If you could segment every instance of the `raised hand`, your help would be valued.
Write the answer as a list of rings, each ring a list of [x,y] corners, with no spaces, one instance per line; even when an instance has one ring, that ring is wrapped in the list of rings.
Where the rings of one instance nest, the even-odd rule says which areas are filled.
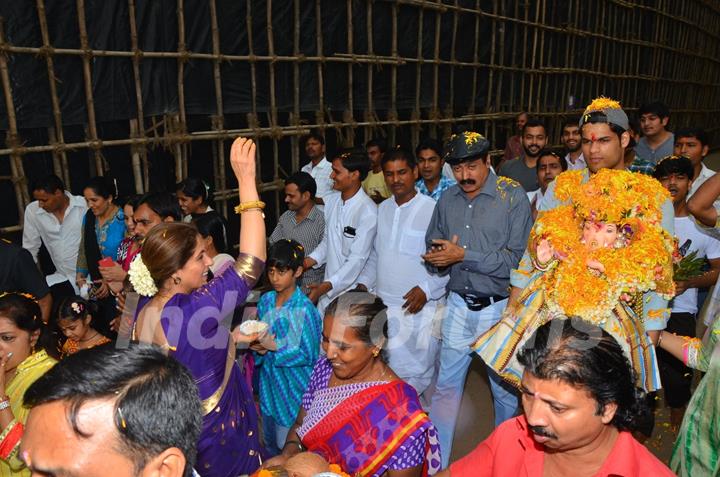
[[[248,138],[238,137],[232,144],[230,155],[230,160],[233,171],[238,181],[245,179],[255,181],[256,164],[255,160],[256,146],[253,140]]]

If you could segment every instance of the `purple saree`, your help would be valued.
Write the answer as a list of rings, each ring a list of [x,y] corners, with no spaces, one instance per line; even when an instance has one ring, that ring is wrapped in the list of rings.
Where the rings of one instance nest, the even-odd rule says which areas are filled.
[[[188,368],[198,386],[204,414],[202,431],[198,443],[198,454],[195,468],[202,477],[233,477],[254,472],[261,464],[260,456],[265,454],[259,442],[257,414],[252,394],[235,359],[235,346],[228,329],[234,308],[245,299],[262,269],[262,262],[252,257],[242,255],[247,273],[240,272],[234,267],[230,267],[206,285],[190,294],[176,294],[166,304],[162,311],[161,324],[170,347],[170,354]]]
[[[382,476],[387,470],[400,470],[421,466],[423,476],[433,475],[440,470],[440,452],[437,432],[420,405],[416,392],[412,387],[399,380],[387,382],[356,383],[332,387],[328,387],[332,369],[327,359],[323,356],[316,364],[302,404],[306,411],[305,419],[297,432],[306,448],[321,455],[333,464],[337,464],[350,475],[371,476]]]

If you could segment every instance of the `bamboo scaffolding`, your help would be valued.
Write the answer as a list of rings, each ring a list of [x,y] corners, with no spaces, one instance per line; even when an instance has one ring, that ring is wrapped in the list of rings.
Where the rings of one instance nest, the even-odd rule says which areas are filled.
[[[7,118],[6,142],[0,149],[0,161],[8,157],[10,174],[0,178],[13,183],[20,222],[29,197],[23,162],[29,154],[52,154],[52,169],[69,184],[68,152],[87,151],[91,168],[103,175],[106,169],[103,152],[109,148],[128,148],[135,193],[150,191],[149,156],[160,147],[173,154],[175,180],[187,177],[193,146],[199,141],[211,141],[214,194],[220,213],[227,214],[229,202],[237,199],[226,175],[228,142],[239,135],[254,137],[269,154],[258,162],[258,175],[270,181],[259,184],[261,192],[273,200],[276,215],[280,212],[283,178],[300,166],[301,137],[314,128],[334,136],[338,145],[349,146],[375,136],[386,136],[391,144],[407,137],[415,145],[423,135],[445,138],[458,123],[473,127],[495,140],[521,110],[546,119],[551,137],[558,137],[560,116],[580,113],[585,99],[610,90],[628,107],[656,97],[671,104],[674,124],[703,124],[711,133],[720,129],[720,59],[715,53],[720,45],[720,34],[715,26],[720,18],[720,6],[703,0],[680,2],[660,0],[650,6],[631,0],[611,0],[589,3],[578,0],[488,1],[430,0],[376,0],[333,2],[334,11],[343,10],[344,40],[324,48],[323,28],[327,21],[326,0],[287,2],[291,11],[292,50],[278,43],[280,32],[274,24],[274,12],[286,8],[285,2],[266,1],[264,12],[258,11],[259,2],[246,0],[247,55],[222,52],[217,0],[208,0],[212,52],[191,52],[187,45],[185,0],[176,0],[177,51],[149,51],[139,48],[136,0],[128,0],[130,51],[93,48],[87,33],[86,0],[76,0],[79,48],[56,48],[52,44],[44,0],[35,0],[42,45],[18,45],[7,43],[0,26],[0,75]],[[126,58],[131,61],[135,103],[127,138],[102,139],[96,116],[91,64],[98,58]],[[47,72],[52,126],[47,126],[47,144],[27,143],[21,140],[13,94],[12,58],[22,55],[38,56]],[[67,142],[55,68],[59,57],[80,57],[87,118],[85,140]],[[177,109],[164,112],[164,116],[146,116],[141,74],[144,61],[160,59],[177,61]],[[215,95],[209,130],[189,131],[186,109],[186,78],[191,70],[188,62],[209,62],[212,66],[212,85]],[[241,127],[228,128],[223,94],[223,64],[249,65],[250,108]],[[399,42],[404,34],[399,18],[410,11],[415,17],[417,48],[405,52]],[[300,32],[302,17],[314,14],[315,48],[302,47]],[[312,66],[318,90],[302,91],[302,62]],[[278,103],[279,84],[291,84],[292,102]],[[337,97],[328,93],[342,81],[344,109],[334,109]],[[317,110],[302,110],[301,97],[317,94]],[[417,77],[409,84],[400,84],[401,74],[412,70]],[[2,233],[20,230],[22,223],[0,229]],[[291,72],[292,79],[287,83],[280,72]],[[387,95],[381,110],[378,93]],[[269,97],[259,105],[258,92]],[[472,40],[472,49],[459,53]],[[289,143],[291,152],[288,160],[284,156]],[[562,9],[563,21],[555,19]],[[376,30],[383,24],[389,32]]]

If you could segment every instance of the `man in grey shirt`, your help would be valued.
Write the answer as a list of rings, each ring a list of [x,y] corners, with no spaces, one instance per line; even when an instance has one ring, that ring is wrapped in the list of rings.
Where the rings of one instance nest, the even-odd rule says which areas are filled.
[[[504,162],[498,172],[502,176],[508,177],[520,183],[527,193],[538,189],[539,185],[536,171],[536,167],[540,151],[546,147],[547,141],[547,137],[545,125],[540,121],[536,119],[532,119],[527,121],[523,128],[521,138],[523,153],[518,157],[509,161]]]
[[[670,113],[668,106],[660,102],[652,102],[641,106],[638,111],[643,136],[638,142],[635,148],[635,153],[641,158],[653,164],[655,164],[665,157],[672,155],[674,147],[674,137],[673,133],[667,130]]]
[[[323,212],[315,205],[316,182],[309,173],[300,171],[287,178],[285,182],[285,199],[288,209],[279,219],[278,223],[269,238],[270,246],[281,239],[295,240],[304,247],[306,256],[316,248],[324,236],[325,222]],[[322,282],[324,275],[324,266],[314,269],[307,269],[302,276],[300,284],[302,291],[307,293],[309,284]]]
[[[510,272],[517,267],[525,249],[532,222],[530,205],[524,190],[517,182],[494,174],[490,168],[489,142],[478,133],[466,132],[452,137],[446,147],[445,160],[452,168],[457,184],[444,192],[438,201],[426,234],[426,244],[430,250],[423,256],[429,268],[440,274],[449,274],[447,310],[442,326],[442,343],[439,374],[429,416],[438,430],[444,468],[448,464],[466,376],[471,360],[470,345],[484,332],[498,321],[508,295]],[[512,417],[517,409],[517,398],[513,390],[493,371],[488,368],[494,403],[496,425]]]

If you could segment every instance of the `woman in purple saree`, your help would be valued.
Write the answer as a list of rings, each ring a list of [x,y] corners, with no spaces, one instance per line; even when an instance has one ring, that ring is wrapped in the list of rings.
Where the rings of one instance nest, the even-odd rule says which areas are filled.
[[[252,395],[235,360],[235,345],[228,328],[234,307],[243,301],[261,273],[265,256],[265,227],[255,183],[255,145],[249,140],[240,137],[232,146],[231,163],[239,184],[240,205],[237,209],[241,216],[240,253],[235,265],[207,283],[207,273],[213,261],[206,254],[197,230],[191,224],[171,223],[158,225],[148,233],[141,253],[131,265],[129,273],[132,285],[139,294],[153,297],[140,307],[133,325],[132,338],[160,345],[189,369],[198,385],[204,413],[203,428],[198,444],[197,471],[202,477],[233,477],[254,471],[260,466],[262,450],[259,441],[257,415]],[[257,339],[257,334],[242,338],[248,342]]]
[[[352,291],[339,296],[326,309],[323,327],[323,348],[326,354],[316,364],[295,425],[291,428],[281,455],[270,460],[267,465],[282,464],[287,459],[305,449],[319,454],[331,463],[339,465],[343,471],[351,475],[401,477],[423,477],[439,471],[441,461],[437,432],[420,405],[417,394],[412,387],[398,378],[379,355],[386,338],[386,308],[382,300],[366,292]]]

